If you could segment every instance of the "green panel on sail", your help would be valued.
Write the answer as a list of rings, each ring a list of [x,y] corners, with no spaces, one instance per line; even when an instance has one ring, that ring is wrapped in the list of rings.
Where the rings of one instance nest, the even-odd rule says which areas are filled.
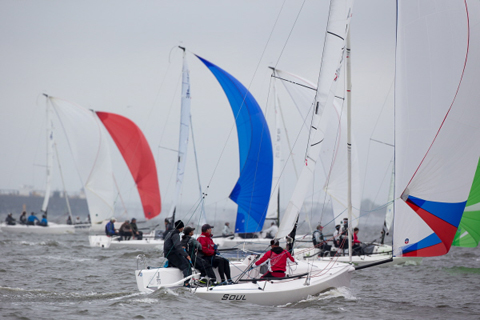
[[[467,202],[463,215],[452,245],[462,247],[477,247],[480,240],[480,161],[479,161]]]

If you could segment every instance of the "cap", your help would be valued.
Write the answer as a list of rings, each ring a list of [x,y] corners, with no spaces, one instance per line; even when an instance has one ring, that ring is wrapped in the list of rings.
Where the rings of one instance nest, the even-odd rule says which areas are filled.
[[[131,221],[135,221],[134,220],[136,221],[136,218],[132,218]]]
[[[209,229],[214,228],[214,227],[208,224],[204,224],[202,227],[202,232],[205,232]]]
[[[174,225],[175,227],[175,229],[180,229],[184,227],[184,223],[180,220],[177,220]]]
[[[113,222],[114,221],[116,221],[115,217],[113,217],[109,220]]]
[[[196,229],[188,226],[186,227],[185,228],[183,232],[185,235],[189,235],[191,232],[195,230]]]

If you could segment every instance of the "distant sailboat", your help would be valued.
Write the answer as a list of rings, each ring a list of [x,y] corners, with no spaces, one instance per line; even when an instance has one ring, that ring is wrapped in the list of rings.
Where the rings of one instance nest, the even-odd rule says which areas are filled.
[[[47,95],[45,95],[47,99],[46,103],[47,135],[47,149],[46,156],[47,154],[46,169],[46,183],[44,199],[41,210],[43,215],[47,216],[49,200],[51,195],[54,159],[54,149],[56,152],[56,146],[54,136],[54,126],[52,120],[52,108],[50,105],[51,101]],[[72,225],[64,224],[57,224],[49,221],[47,226],[23,225],[18,224],[13,226],[1,225],[1,230],[5,232],[31,233],[40,234],[51,234],[74,233],[76,228]],[[73,222],[73,218],[68,200],[68,196],[64,186],[64,195],[70,219]],[[62,181],[64,183],[60,164],[57,153],[57,160]]]

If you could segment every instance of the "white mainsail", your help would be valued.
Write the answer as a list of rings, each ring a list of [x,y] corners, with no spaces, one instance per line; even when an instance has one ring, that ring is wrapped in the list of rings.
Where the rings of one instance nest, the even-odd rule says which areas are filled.
[[[179,195],[180,194],[183,181],[186,163],[186,159],[189,140],[190,128],[190,111],[191,105],[190,88],[189,71],[186,57],[186,53],[184,50],[183,55],[182,80],[181,107],[180,125],[179,142],[177,164],[176,186],[173,203],[168,215],[168,218],[172,218],[175,212]]]
[[[394,255],[398,256],[405,255],[430,256],[444,254],[448,252],[466,203],[480,154],[480,126],[479,122],[480,80],[480,3],[476,1],[443,1],[429,6],[423,0],[398,2],[395,96],[395,181]]]
[[[46,154],[47,158],[46,165],[46,180],[45,195],[44,200],[42,206],[42,212],[47,212],[49,200],[51,192],[51,188],[53,171],[54,153],[53,151],[55,142],[54,139],[54,132],[52,118],[52,110],[49,106],[49,99],[47,99],[46,108],[47,135],[47,150]]]
[[[338,1],[332,0],[330,6],[330,10],[318,84],[315,100],[315,109],[311,126],[310,131],[309,145],[305,164],[295,187],[294,192],[288,205],[284,215],[278,232],[275,238],[281,238],[287,236],[291,231],[297,219],[309,187],[313,177],[316,163],[319,159],[321,142],[324,140],[325,121],[322,115],[326,106],[332,105],[335,97],[337,81],[342,67],[345,54],[345,40],[348,33],[352,10],[353,1]]]
[[[281,170],[282,154],[281,143],[282,129],[280,117],[280,102],[277,95],[275,83],[275,79],[273,79],[274,110],[275,116],[274,123],[273,127],[275,132],[273,136],[274,137],[273,146],[273,166],[272,187],[272,191],[268,208],[266,216],[266,219],[275,220],[278,218],[279,202],[279,196],[280,178]]]
[[[114,212],[115,189],[114,185],[111,159],[105,132],[101,123],[93,112],[82,107],[58,98],[48,97],[61,123],[63,129],[67,137],[70,150],[73,156],[78,173],[85,191],[89,211],[91,218],[92,224],[97,224],[113,216]]]

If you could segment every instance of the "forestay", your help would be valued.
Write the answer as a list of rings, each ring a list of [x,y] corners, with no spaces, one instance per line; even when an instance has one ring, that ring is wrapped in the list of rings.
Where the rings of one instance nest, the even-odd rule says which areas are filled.
[[[433,256],[445,254],[449,251],[467,201],[480,153],[480,130],[478,101],[480,101],[480,36],[480,3],[476,1],[444,1],[435,3],[409,0],[398,2],[397,50],[396,59],[395,100],[396,149],[395,154],[396,177],[395,192],[394,256]]]

